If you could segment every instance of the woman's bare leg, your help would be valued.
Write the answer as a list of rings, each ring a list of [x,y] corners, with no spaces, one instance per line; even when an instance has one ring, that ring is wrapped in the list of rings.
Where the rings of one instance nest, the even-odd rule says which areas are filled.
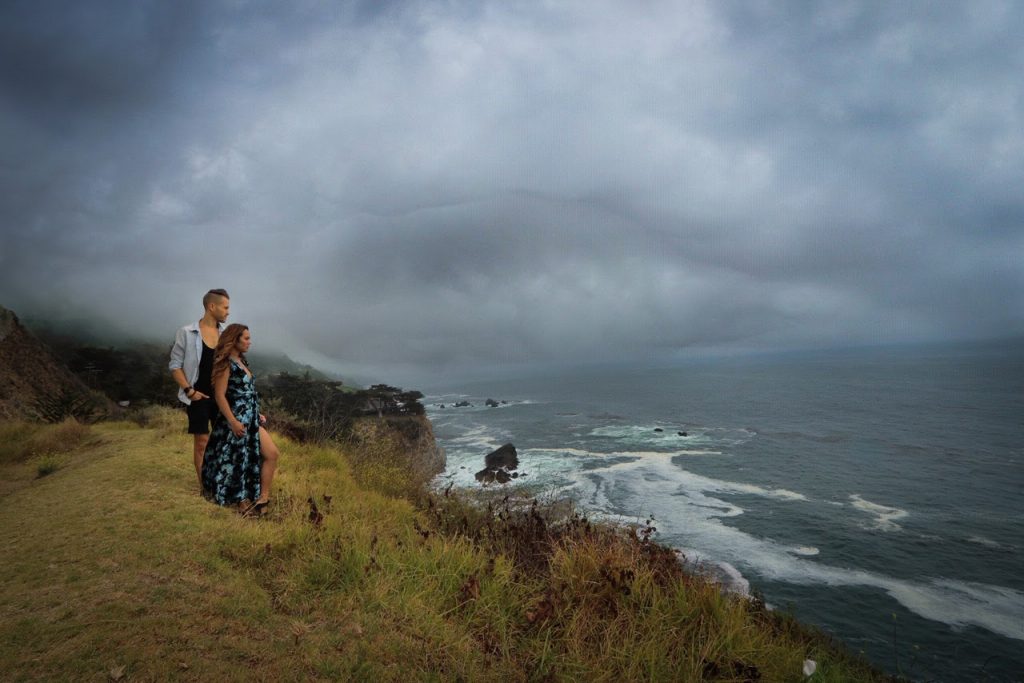
[[[265,428],[260,427],[260,446],[262,458],[261,469],[261,490],[259,499],[254,502],[261,503],[269,500],[269,493],[276,468],[277,462],[279,455],[279,451],[270,434]]]

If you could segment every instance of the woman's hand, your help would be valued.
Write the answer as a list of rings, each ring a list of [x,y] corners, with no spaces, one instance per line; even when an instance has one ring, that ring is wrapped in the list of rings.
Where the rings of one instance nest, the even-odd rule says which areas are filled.
[[[241,422],[236,419],[230,424],[231,430],[235,437],[240,437],[244,436],[246,431],[245,426]]]
[[[259,418],[259,424],[261,425],[265,425],[267,421],[267,419],[265,415],[260,413]]]

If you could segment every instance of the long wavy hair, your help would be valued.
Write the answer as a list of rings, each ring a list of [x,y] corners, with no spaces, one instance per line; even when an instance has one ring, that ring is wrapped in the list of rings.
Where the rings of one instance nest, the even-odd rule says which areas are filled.
[[[214,360],[212,372],[212,379],[214,380],[221,374],[229,370],[230,356],[232,351],[244,332],[249,329],[247,325],[236,323],[232,323],[226,327],[221,334],[215,350]],[[248,363],[245,355],[240,353],[241,360],[248,368]]]

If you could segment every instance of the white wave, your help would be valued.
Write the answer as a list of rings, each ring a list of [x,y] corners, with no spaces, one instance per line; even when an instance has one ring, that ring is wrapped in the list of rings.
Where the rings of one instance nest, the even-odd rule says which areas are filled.
[[[710,446],[715,447],[727,446],[731,447],[745,443],[755,436],[755,432],[745,428],[711,427],[694,427],[681,424],[675,426],[666,424],[643,424],[639,425],[608,425],[592,429],[588,436],[614,439],[630,446],[643,446],[668,447],[677,445],[688,444],[698,447]],[[677,432],[684,432],[687,436],[681,436]]]
[[[614,454],[618,455],[645,458],[644,457],[660,457],[680,455],[722,455],[721,451],[698,449],[681,449],[664,452],[662,451],[616,451]]]
[[[717,583],[727,591],[750,598],[750,583],[735,566],[727,562],[715,561],[694,548],[681,548],[676,550],[681,560],[687,564],[689,569]]]
[[[552,455],[570,455],[578,457],[604,457],[616,455],[612,453],[606,453],[594,452],[580,449],[570,448],[531,448],[529,449],[523,449],[517,452],[524,455],[529,454]]]
[[[1016,546],[1004,544],[994,540],[979,536],[972,536],[965,539],[969,542],[987,547],[992,549],[1006,551],[1012,551],[1016,549]]]
[[[876,517],[875,522],[871,528],[886,531],[897,531],[902,528],[894,521],[908,516],[908,511],[895,507],[891,507],[878,504],[864,499],[858,494],[853,494],[848,497],[853,501],[853,507]]]
[[[639,459],[623,463],[613,463],[593,471],[606,472],[616,470],[630,470],[651,463],[656,463],[668,471],[669,480],[682,485],[688,491],[736,493],[742,493],[789,501],[807,501],[806,496],[790,490],[767,488],[751,484],[711,478],[696,474],[672,465],[668,459]],[[713,507],[725,506],[730,509],[736,507],[717,500]]]
[[[800,556],[817,556],[820,552],[818,548],[811,546],[797,546],[789,548],[789,550],[792,554]]]
[[[426,395],[423,399],[425,403],[433,404],[438,403],[443,403],[447,404],[462,399],[469,398],[467,394],[450,393],[444,394],[436,394]]]
[[[675,439],[688,438],[677,436],[676,431],[689,431],[682,427],[668,427],[656,425],[614,425],[591,429],[590,436],[601,436],[622,439],[663,439],[670,436]],[[654,431],[659,428],[663,431]]]
[[[783,500],[796,501],[805,501],[808,499],[802,494],[786,489],[768,489],[753,485],[734,482],[723,482],[724,486],[719,490],[728,491],[733,491],[745,493]]]
[[[717,565],[723,572],[727,578],[724,583],[730,591],[746,596],[750,596],[750,585],[748,580],[734,566],[727,562],[722,562]]]
[[[717,439],[721,442],[731,445],[737,445],[745,443],[757,436],[758,432],[754,429],[748,428],[712,427],[700,428],[695,430],[698,436],[704,436]]]
[[[461,415],[485,412],[502,408],[510,408],[523,405],[540,405],[548,402],[531,399],[518,399],[496,400],[499,405],[491,406],[486,404],[487,398],[475,397],[459,394],[442,397],[430,397],[430,404],[426,406],[430,414],[445,415]],[[456,406],[455,402],[467,401],[471,404],[467,406]],[[439,405],[443,403],[446,407],[442,409]]]
[[[721,455],[720,451],[696,449],[664,451],[614,451],[604,452],[565,447],[566,448],[531,448],[518,451],[522,454],[538,453],[545,454],[565,454],[583,458],[631,457],[636,458],[646,458],[653,457],[668,458],[678,455]]]
[[[468,427],[461,435],[452,438],[450,441],[461,444],[468,443],[491,443],[495,441],[494,436],[490,428],[484,426]]]
[[[546,403],[546,401],[540,401],[529,399],[498,401],[498,406],[489,406],[485,404],[486,399],[483,399],[477,404],[473,406],[474,408],[499,409],[511,408],[523,405],[538,405]]]
[[[742,514],[742,509],[712,494],[746,489],[749,485],[720,481],[690,473],[667,460],[651,458],[613,464],[595,471],[569,473],[572,482],[560,488],[560,492],[576,499],[584,510],[598,512],[598,516],[628,522],[632,521],[614,513],[615,509],[629,509],[654,517],[659,540],[670,545],[700,547],[699,557],[719,566],[729,564],[740,572],[752,571],[765,579],[800,584],[821,584],[831,586],[868,586],[881,590],[918,615],[953,626],[974,625],[1011,638],[1024,640],[1024,594],[1004,587],[939,579],[934,580],[910,581],[870,572],[829,565],[808,559],[811,548],[790,546],[754,536],[722,522],[722,518]],[[779,495],[777,490],[751,487],[761,495]]]
[[[952,626],[977,626],[1013,639],[1024,640],[1024,594],[1006,587],[941,579],[926,585],[915,585],[890,579],[884,587],[890,595],[912,611],[926,618],[946,623]]]

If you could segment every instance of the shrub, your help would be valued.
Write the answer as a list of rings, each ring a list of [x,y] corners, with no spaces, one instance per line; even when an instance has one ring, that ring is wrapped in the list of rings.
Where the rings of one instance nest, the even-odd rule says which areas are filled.
[[[10,464],[23,462],[35,456],[47,456],[70,452],[85,442],[91,434],[90,426],[79,423],[71,417],[59,424],[51,425],[23,422],[11,422],[0,425],[0,464]]]
[[[37,465],[37,478],[41,478],[53,473],[60,467],[56,459],[52,456],[46,456],[41,459]]]
[[[34,436],[43,429],[43,425],[21,421],[13,421],[0,424],[0,464],[11,464],[26,461],[32,454],[30,444]]]
[[[45,427],[38,432],[31,441],[32,454],[56,454],[70,452],[82,444],[91,433],[89,425],[82,424],[75,419],[69,417],[59,424]]]

